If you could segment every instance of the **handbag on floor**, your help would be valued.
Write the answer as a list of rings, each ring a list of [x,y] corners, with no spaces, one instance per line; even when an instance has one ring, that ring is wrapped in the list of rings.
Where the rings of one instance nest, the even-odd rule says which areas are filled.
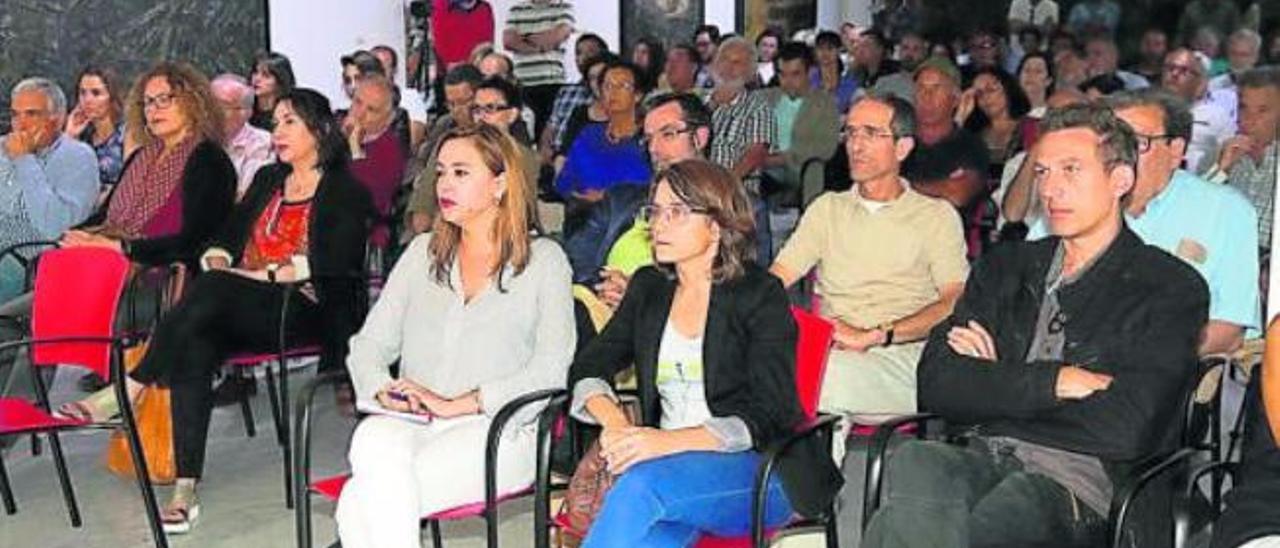
[[[608,470],[607,463],[601,453],[601,441],[597,438],[592,442],[575,469],[568,486],[556,521],[567,526],[558,528],[557,541],[562,548],[578,548],[603,504],[604,500],[617,477]],[[637,401],[628,399],[619,403],[631,424],[638,424],[639,409]]]
[[[141,391],[135,406],[135,419],[143,454],[151,481],[156,484],[166,485],[174,482],[176,477],[176,467],[173,444],[172,419],[170,412],[170,389],[156,385],[148,385]],[[122,430],[117,430],[111,436],[105,455],[107,467],[113,474],[132,479],[135,471],[126,435]],[[132,371],[145,355],[148,345],[143,343],[126,350],[124,358],[126,371]]]

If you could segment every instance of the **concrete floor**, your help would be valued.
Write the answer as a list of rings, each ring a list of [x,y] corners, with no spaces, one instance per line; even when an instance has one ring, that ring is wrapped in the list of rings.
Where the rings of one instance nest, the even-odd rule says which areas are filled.
[[[17,515],[4,515],[0,509],[0,546],[64,548],[103,547],[142,547],[152,545],[139,492],[133,480],[119,478],[106,472],[102,456],[108,437],[105,432],[80,432],[61,435],[83,519],[82,528],[71,528],[47,445],[41,456],[31,457],[30,444],[24,439],[4,455],[18,507]],[[253,398],[258,436],[247,439],[237,406],[216,409],[210,429],[205,480],[200,489],[202,514],[191,534],[171,537],[173,547],[286,547],[294,545],[293,511],[284,509],[281,453],[275,441],[265,389]],[[317,398],[313,460],[316,477],[344,470],[347,441],[354,422],[335,414],[331,392],[323,390]],[[532,546],[532,503],[527,499],[504,504],[499,511],[501,546]],[[474,519],[444,525],[446,546],[463,548],[484,546],[483,521]],[[336,539],[332,504],[315,498],[313,517],[315,546],[326,547]],[[52,401],[64,401],[73,395],[76,373],[59,375],[53,390]],[[299,386],[311,373],[309,369],[290,375],[291,386]],[[170,489],[157,486],[157,496],[162,505],[168,498]]]
[[[0,547],[82,548],[87,547],[144,547],[152,545],[139,492],[133,480],[119,478],[106,471],[102,456],[108,437],[105,432],[64,433],[61,437],[83,518],[82,528],[71,528],[48,449],[33,458],[26,438],[3,455],[18,505],[17,515],[0,515]],[[210,428],[205,480],[200,488],[201,510],[200,520],[190,534],[170,537],[173,547],[287,547],[296,545],[292,511],[284,508],[280,450],[275,441],[265,389],[252,399],[258,435],[247,439],[237,406],[216,409]],[[335,413],[331,391],[322,391],[317,397],[317,413],[314,418],[313,468],[316,478],[345,470],[345,451],[354,422]],[[533,546],[531,498],[506,503],[500,507],[500,539],[502,548]],[[471,519],[444,524],[445,545],[451,548],[477,548],[485,545],[482,519]],[[336,540],[332,503],[313,498],[313,545],[324,548]],[[60,374],[53,385],[51,400],[60,403],[78,395],[73,387],[78,373]],[[785,548],[822,546],[821,535],[798,535],[776,543]],[[291,387],[301,386],[312,373],[310,367],[290,374]],[[157,496],[161,504],[168,500],[170,488],[157,487]]]

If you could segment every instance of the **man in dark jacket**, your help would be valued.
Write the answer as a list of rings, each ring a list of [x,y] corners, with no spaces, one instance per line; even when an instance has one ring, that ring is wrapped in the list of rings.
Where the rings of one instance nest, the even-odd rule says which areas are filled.
[[[945,547],[1089,544],[1101,529],[1116,481],[1134,462],[1172,448],[1178,439],[1180,407],[1195,378],[1197,336],[1207,320],[1208,291],[1203,280],[1181,260],[1143,242],[1123,224],[1121,200],[1134,185],[1137,148],[1133,131],[1104,106],[1082,105],[1050,113],[1033,158],[1040,194],[1050,220],[1052,238],[1002,247],[978,263],[952,316],[933,330],[918,368],[918,392],[921,408],[942,415],[949,423],[968,425],[966,446],[930,441],[907,442],[891,457],[887,500],[869,523],[863,546]]]

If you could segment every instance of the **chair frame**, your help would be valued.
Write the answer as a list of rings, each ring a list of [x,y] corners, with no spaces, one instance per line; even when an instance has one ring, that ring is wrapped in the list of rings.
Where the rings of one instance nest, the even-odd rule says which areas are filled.
[[[489,548],[498,548],[497,506],[503,501],[534,495],[537,502],[545,496],[532,486],[498,496],[496,473],[498,453],[503,431],[514,416],[527,406],[541,402],[549,402],[539,414],[537,422],[535,486],[542,477],[549,477],[551,440],[554,426],[564,412],[569,396],[565,389],[556,388],[535,391],[523,395],[505,404],[494,416],[486,436],[484,492],[483,506],[479,514],[486,522],[486,541]],[[333,371],[318,375],[304,386],[294,402],[295,433],[293,455],[293,479],[296,541],[299,548],[312,548],[311,496],[314,492],[311,480],[311,450],[312,410],[315,393],[321,386],[338,383],[348,378],[345,372]],[[421,518],[431,533],[434,548],[442,548],[443,544],[439,523],[443,518],[435,517],[449,511],[443,511]],[[548,514],[535,512],[535,522],[547,522]],[[541,508],[545,505],[535,504],[535,508]],[[449,519],[462,519],[468,515]]]
[[[1106,538],[1109,546],[1119,548],[1123,546],[1124,533],[1131,507],[1142,490],[1153,481],[1169,473],[1185,475],[1191,458],[1206,451],[1213,452],[1212,445],[1217,443],[1216,437],[1210,442],[1204,442],[1207,426],[1201,419],[1207,416],[1208,422],[1216,424],[1218,419],[1220,389],[1211,402],[1204,404],[1195,402],[1195,389],[1214,367],[1206,361],[1200,361],[1193,386],[1183,397],[1184,416],[1179,448],[1146,458],[1136,465],[1127,480],[1116,487],[1107,516]],[[907,425],[916,425],[916,439],[925,439],[930,421],[944,421],[943,417],[934,413],[918,413],[894,418],[879,425],[867,449],[867,464],[864,487],[864,502],[862,526],[864,530],[881,504],[886,454],[890,438],[901,428]]]
[[[96,429],[101,430],[123,429],[127,441],[137,483],[142,495],[152,536],[157,547],[167,548],[168,542],[161,524],[159,511],[140,441],[133,409],[127,394],[123,353],[125,348],[136,344],[136,339],[128,335],[110,336],[73,335],[69,336],[33,337],[0,343],[0,352],[44,345],[76,343],[98,343],[107,346],[107,371],[120,411],[120,419],[97,422],[67,422],[6,429],[5,434],[44,434],[48,439],[65,504],[73,527],[80,527],[83,523],[58,433],[63,431]],[[34,390],[34,407],[46,417],[53,417],[48,391],[41,369],[58,365],[37,362],[33,352],[28,362]],[[16,505],[3,463],[0,457],[0,491],[8,514],[16,513]],[[5,250],[2,255],[11,254],[16,247],[29,247],[47,244],[32,242]],[[119,299],[126,289],[122,285],[114,299]],[[87,365],[73,363],[68,365],[95,370]],[[21,398],[12,398],[13,401],[32,402]]]

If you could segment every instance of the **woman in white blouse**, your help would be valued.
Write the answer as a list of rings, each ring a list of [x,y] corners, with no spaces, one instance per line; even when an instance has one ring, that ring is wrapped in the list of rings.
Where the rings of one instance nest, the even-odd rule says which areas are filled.
[[[348,548],[420,547],[420,516],[483,499],[484,440],[493,415],[506,403],[527,392],[563,386],[575,341],[569,263],[557,243],[530,234],[525,177],[517,145],[500,131],[483,125],[475,128],[453,130],[442,138],[436,154],[440,213],[431,232],[417,237],[400,259],[362,329],[351,340],[348,364],[358,402],[432,418],[427,424],[375,413],[360,423],[353,437],[349,457],[353,474],[338,503],[336,515],[341,543]],[[527,414],[504,433],[497,465],[498,492],[510,491],[531,483],[534,473],[534,428]],[[400,378],[390,376],[389,365],[400,359]]]

